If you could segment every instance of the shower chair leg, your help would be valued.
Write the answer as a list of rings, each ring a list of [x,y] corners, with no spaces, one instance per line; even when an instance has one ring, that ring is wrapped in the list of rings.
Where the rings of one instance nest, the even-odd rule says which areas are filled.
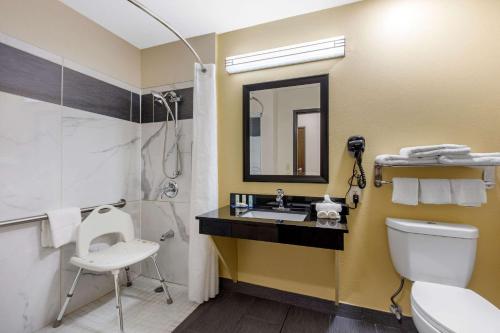
[[[164,294],[165,293],[167,304],[171,304],[174,302],[173,301],[170,294],[168,290],[168,288],[162,275],[159,269],[159,267],[156,261],[157,254],[155,254],[151,256],[151,258],[153,262],[162,286],[163,290]]]
[[[80,277],[83,268],[79,268],[79,269],[71,287],[67,295],[64,303],[56,320],[51,327],[55,328],[59,327],[61,325],[63,317],[67,307],[68,306],[73,295],[78,281]]]
[[[125,270],[126,282],[126,286],[128,287],[132,286],[132,284],[129,273],[130,267],[128,266],[124,268]]]
[[[115,293],[116,301],[116,307],[118,310],[119,323],[120,327],[120,331],[123,332],[123,316],[121,298],[120,292],[119,275],[119,270],[112,271],[112,272],[114,280]]]

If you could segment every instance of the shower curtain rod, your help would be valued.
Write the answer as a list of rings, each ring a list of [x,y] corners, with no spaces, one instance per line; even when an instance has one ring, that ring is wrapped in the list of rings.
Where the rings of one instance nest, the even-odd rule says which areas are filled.
[[[168,29],[182,41],[191,52],[200,64],[202,72],[206,72],[206,70],[205,66],[197,52],[195,50],[184,37],[179,34],[174,28],[165,21],[139,2],[135,0],[126,0],[153,18],[161,24]]]

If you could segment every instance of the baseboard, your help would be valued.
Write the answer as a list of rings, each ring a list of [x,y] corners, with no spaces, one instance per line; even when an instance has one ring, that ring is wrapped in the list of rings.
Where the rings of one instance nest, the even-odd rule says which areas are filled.
[[[320,312],[336,315],[353,319],[367,321],[376,324],[394,327],[398,328],[413,327],[413,323],[411,317],[404,316],[400,324],[392,313],[380,311],[342,303],[337,307],[333,301],[326,300],[314,297],[280,290],[276,289],[243,282],[239,282],[235,283],[231,280],[226,278],[220,278],[220,287],[223,292],[236,292],[300,307],[309,309]]]

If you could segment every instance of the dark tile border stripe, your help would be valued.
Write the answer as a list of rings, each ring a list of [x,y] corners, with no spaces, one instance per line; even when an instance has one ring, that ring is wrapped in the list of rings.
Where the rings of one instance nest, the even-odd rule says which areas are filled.
[[[141,96],[141,123],[150,123],[154,121],[153,112],[153,98],[152,94],[146,94]]]
[[[0,43],[0,90],[5,92],[39,100],[56,104],[61,104],[61,78],[62,66],[47,60],[2,43]]]
[[[414,325],[411,317],[405,316],[400,324],[392,313],[390,313],[341,303],[337,308],[334,302],[314,297],[284,291],[243,282],[234,283],[231,279],[220,278],[220,288],[224,291],[235,292],[266,299],[312,310],[358,320],[363,320],[377,325],[381,325],[408,330],[414,329]]]
[[[131,95],[132,100],[131,105],[131,121],[138,123],[142,122],[141,121],[140,116],[141,118],[141,97],[139,94],[133,93]]]
[[[131,95],[130,91],[118,87],[65,67],[63,78],[63,105],[69,107],[126,120],[131,120]]]

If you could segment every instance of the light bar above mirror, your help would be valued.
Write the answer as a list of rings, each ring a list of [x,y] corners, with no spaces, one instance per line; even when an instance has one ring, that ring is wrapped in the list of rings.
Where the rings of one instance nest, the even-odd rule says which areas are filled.
[[[291,45],[283,47],[271,49],[229,57],[226,58],[225,67],[227,72],[231,74],[257,70],[303,63],[336,58],[345,56],[345,36],[339,36],[332,38],[324,39],[312,42]]]

